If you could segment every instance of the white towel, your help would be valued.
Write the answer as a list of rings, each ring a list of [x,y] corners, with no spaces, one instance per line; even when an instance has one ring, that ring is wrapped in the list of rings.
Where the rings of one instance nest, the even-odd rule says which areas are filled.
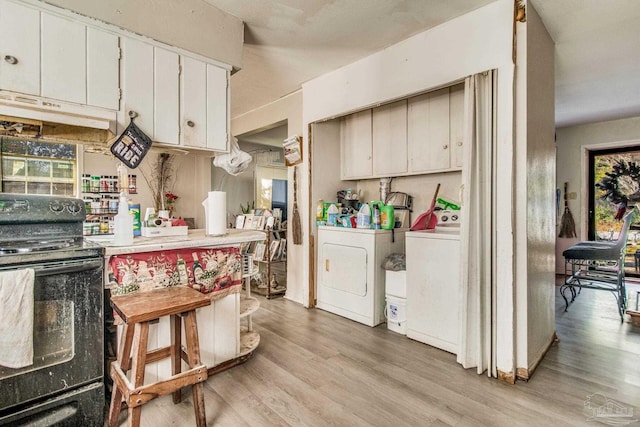
[[[21,368],[33,364],[33,335],[34,313],[34,286],[35,274],[33,269],[20,269],[0,273],[0,365],[11,368]]]

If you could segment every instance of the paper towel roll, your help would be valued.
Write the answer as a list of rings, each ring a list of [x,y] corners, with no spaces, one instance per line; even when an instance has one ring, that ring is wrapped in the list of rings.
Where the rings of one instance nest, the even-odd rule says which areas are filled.
[[[208,198],[202,203],[205,209],[205,220],[206,226],[205,230],[207,235],[218,236],[227,234],[226,219],[227,215],[226,200],[226,192],[218,191],[213,191],[208,193]]]

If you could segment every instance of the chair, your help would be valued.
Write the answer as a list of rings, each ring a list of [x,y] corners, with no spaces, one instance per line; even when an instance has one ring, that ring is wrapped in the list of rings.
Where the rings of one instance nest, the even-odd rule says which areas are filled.
[[[111,375],[114,385],[107,424],[111,427],[117,426],[123,398],[128,410],[128,426],[139,426],[141,414],[141,406],[156,397],[172,393],[174,403],[179,403],[181,396],[181,388],[192,384],[193,401],[196,418],[196,422],[199,427],[206,426],[203,385],[208,376],[207,367],[201,363],[195,309],[210,305],[210,298],[190,288],[178,286],[156,289],[146,292],[111,297],[111,301],[114,309],[120,316],[124,323],[123,338],[120,345],[117,360],[111,365]],[[150,323],[163,316],[170,316],[171,346],[147,352],[148,335]],[[145,364],[171,357],[172,374],[170,378],[144,386]],[[181,316],[185,321],[185,330],[186,352],[181,347]],[[181,373],[181,360],[186,361],[190,369]],[[131,381],[125,375],[131,369]]]
[[[636,209],[634,206],[623,218],[623,226],[616,241],[585,241],[577,243],[564,251],[565,263],[565,282],[560,288],[560,292],[565,302],[565,311],[568,310],[569,303],[574,301],[577,295],[576,290],[584,288],[609,291],[613,293],[616,299],[620,317],[623,321],[627,302],[624,275],[624,264],[626,253],[626,244],[630,226],[636,213]],[[571,291],[571,301],[567,300],[566,291]]]

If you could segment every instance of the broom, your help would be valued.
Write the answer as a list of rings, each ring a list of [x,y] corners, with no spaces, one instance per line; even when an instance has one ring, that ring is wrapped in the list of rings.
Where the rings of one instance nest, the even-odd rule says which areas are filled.
[[[576,232],[575,222],[572,214],[568,206],[568,197],[567,192],[568,188],[568,184],[566,181],[564,184],[564,211],[561,220],[561,226],[560,230],[559,237],[563,237],[568,238],[577,237]]]
[[[297,167],[294,166],[294,175],[293,179],[294,189],[293,216],[292,214],[292,228],[293,244],[298,245],[302,244],[302,238],[301,221],[297,203]]]

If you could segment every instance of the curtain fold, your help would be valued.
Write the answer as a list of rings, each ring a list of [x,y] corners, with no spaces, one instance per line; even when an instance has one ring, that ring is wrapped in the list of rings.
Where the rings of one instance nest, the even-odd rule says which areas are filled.
[[[462,171],[463,197],[462,203],[464,211],[461,221],[461,259],[467,261],[462,263],[460,286],[461,301],[460,312],[459,349],[456,360],[465,368],[476,367],[479,375],[486,371],[489,376],[495,376],[495,361],[492,325],[492,308],[494,281],[494,230],[493,223],[495,216],[494,202],[495,164],[494,111],[494,79],[497,71],[493,70],[468,77],[465,81],[465,139],[464,166]]]

